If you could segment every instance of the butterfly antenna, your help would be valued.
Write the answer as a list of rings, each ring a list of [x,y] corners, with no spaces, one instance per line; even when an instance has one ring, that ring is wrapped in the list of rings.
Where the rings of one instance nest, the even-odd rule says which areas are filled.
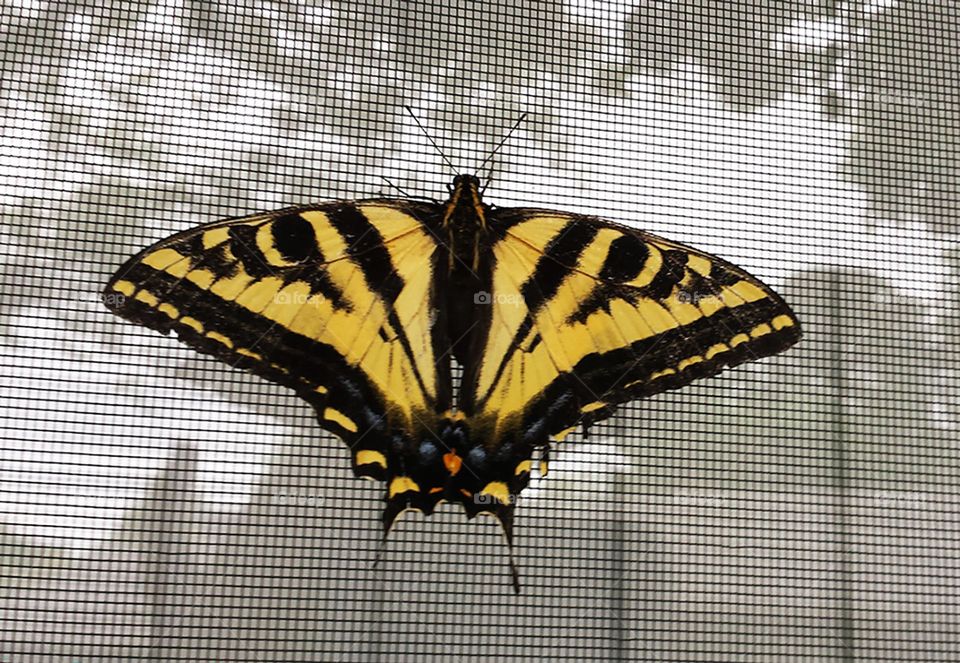
[[[524,112],[509,131],[494,149],[475,171],[474,174],[482,170],[485,165],[494,157],[525,119],[529,113]]]
[[[484,184],[480,192],[481,196],[484,195],[488,187],[494,179],[495,167],[495,163],[491,163],[490,168],[487,175],[484,179]]]
[[[413,112],[410,106],[404,104],[404,107],[414,120],[431,144],[436,150],[443,160],[453,171],[456,175],[460,175],[459,171],[447,157],[433,138],[428,132]]]
[[[381,179],[391,187],[396,190],[405,197],[412,197],[408,193],[399,186],[385,176],[381,175]]]

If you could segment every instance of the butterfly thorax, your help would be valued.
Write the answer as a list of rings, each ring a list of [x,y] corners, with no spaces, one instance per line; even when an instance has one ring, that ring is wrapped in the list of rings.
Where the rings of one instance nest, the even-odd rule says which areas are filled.
[[[468,268],[473,272],[478,272],[484,248],[488,243],[489,228],[487,223],[489,206],[482,202],[479,186],[479,181],[474,175],[457,175],[451,187],[451,195],[444,205],[441,226],[446,236],[450,253],[448,264],[451,273],[460,268]]]

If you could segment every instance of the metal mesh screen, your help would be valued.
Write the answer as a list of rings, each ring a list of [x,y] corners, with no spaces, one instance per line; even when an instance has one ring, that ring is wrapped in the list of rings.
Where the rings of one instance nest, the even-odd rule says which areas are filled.
[[[493,660],[730,661],[954,661],[958,655],[958,361],[957,149],[959,38],[956,5],[926,0],[705,2],[305,1],[260,3],[0,0],[0,202],[3,206],[0,392],[0,661],[470,661]],[[344,445],[320,429],[310,408],[286,391],[110,315],[99,296],[104,283],[122,261],[145,245],[202,222],[308,201],[407,194],[443,198],[451,173],[403,106],[407,104],[459,170],[476,169],[523,112],[529,115],[484,173],[487,202],[591,213],[655,232],[725,257],[771,283],[796,309],[807,334],[797,349],[632,405],[557,449],[550,474],[523,493],[514,548],[525,588],[515,597],[508,584],[506,548],[494,521],[466,521],[455,507],[401,521],[376,568],[382,487],[353,479]]]

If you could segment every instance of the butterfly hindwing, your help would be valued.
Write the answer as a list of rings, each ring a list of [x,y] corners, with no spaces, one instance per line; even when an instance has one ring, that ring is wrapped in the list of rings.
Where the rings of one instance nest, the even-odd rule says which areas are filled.
[[[392,452],[388,447],[392,431],[415,432],[435,428],[437,413],[449,409],[450,378],[430,330],[437,301],[435,266],[436,240],[418,218],[436,212],[431,205],[402,201],[373,201],[356,203],[330,203],[217,222],[181,233],[150,247],[127,262],[108,283],[105,300],[117,314],[165,333],[173,331],[190,346],[291,388],[314,406],[323,426],[343,439],[352,449],[354,470],[360,475],[383,478]]]

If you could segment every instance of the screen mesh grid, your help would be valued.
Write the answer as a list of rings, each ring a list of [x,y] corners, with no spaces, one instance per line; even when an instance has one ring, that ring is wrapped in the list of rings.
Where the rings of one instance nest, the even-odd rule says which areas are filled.
[[[0,203],[3,207],[0,318],[0,661],[468,661],[479,660],[744,661],[954,661],[960,648],[957,360],[960,253],[956,249],[959,29],[955,5],[925,0],[826,2],[302,1],[261,3],[0,0]],[[354,479],[344,445],[320,429],[309,406],[284,389],[110,315],[100,293],[117,266],[142,247],[204,222],[312,201],[410,195],[443,200],[453,175],[426,135],[461,172],[474,172],[525,112],[526,118],[482,171],[488,203],[596,214],[718,254],[769,282],[798,312],[806,337],[788,352],[628,406],[556,448],[548,477],[534,481],[519,499],[515,549],[523,590],[510,591],[507,546],[492,519],[466,520],[455,506],[403,518],[374,566],[381,543],[382,486]]]

